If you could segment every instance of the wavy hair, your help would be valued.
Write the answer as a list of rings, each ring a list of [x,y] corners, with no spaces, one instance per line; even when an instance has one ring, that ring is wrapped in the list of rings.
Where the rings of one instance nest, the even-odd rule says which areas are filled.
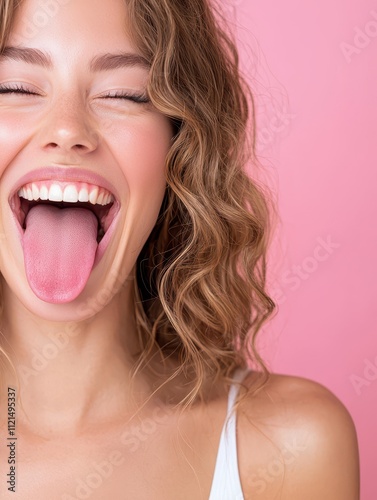
[[[218,6],[208,0],[124,0],[128,15],[127,29],[136,45],[151,64],[148,93],[154,107],[172,120],[174,135],[166,161],[166,191],[157,222],[137,259],[134,286],[135,317],[141,349],[134,367],[133,376],[141,369],[151,367],[151,360],[156,350],[161,358],[161,373],[166,370],[165,383],[182,374],[193,383],[179,403],[186,406],[205,396],[205,382],[222,380],[230,383],[235,368],[247,368],[249,361],[256,363],[267,382],[269,372],[258,352],[256,345],[257,334],[277,306],[266,291],[267,252],[271,237],[273,204],[267,188],[246,172],[247,163],[251,162],[256,174],[259,164],[255,150],[256,126],[253,95],[239,69],[239,57],[235,41]],[[0,7],[1,48],[10,31],[13,15],[20,2],[16,0],[2,0]]]

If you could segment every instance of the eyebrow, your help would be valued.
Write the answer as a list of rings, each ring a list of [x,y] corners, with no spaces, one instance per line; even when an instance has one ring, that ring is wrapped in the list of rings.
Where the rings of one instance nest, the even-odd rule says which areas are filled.
[[[89,68],[89,72],[97,72],[129,67],[140,66],[149,70],[151,66],[147,59],[140,55],[132,53],[121,52],[119,53],[106,53],[97,55],[90,61]],[[48,53],[34,48],[25,47],[7,46],[0,52],[0,62],[7,59],[23,61],[29,64],[37,65],[49,69],[53,68],[52,56]]]

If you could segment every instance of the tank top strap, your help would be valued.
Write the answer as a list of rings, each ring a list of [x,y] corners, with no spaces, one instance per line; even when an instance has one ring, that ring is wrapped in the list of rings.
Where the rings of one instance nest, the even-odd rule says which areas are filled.
[[[244,500],[243,494],[240,481],[238,465],[237,448],[236,413],[233,409],[238,395],[239,387],[235,382],[241,382],[250,370],[248,369],[237,369],[234,374],[233,379],[233,383],[230,387],[228,394],[227,415],[222,429],[216,462],[209,500]]]
[[[237,369],[234,374],[233,377],[233,382],[229,390],[228,397],[227,414],[227,418],[228,418],[232,415],[237,396],[239,391],[239,387],[237,383],[241,382],[246,376],[249,371],[249,369]]]

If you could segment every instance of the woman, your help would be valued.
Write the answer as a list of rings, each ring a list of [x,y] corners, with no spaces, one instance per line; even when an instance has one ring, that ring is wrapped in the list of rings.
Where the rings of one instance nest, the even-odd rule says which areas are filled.
[[[224,499],[355,500],[358,496],[357,442],[353,423],[345,407],[324,387],[302,378],[268,374],[255,349],[255,335],[276,307],[265,289],[266,255],[271,223],[268,199],[261,188],[242,171],[253,150],[245,131],[252,99],[238,72],[236,47],[204,0],[57,0],[49,2],[1,0],[0,113],[0,231],[2,367],[1,435],[7,455],[1,459],[1,498],[40,499]],[[248,369],[248,359],[254,360],[255,370]]]

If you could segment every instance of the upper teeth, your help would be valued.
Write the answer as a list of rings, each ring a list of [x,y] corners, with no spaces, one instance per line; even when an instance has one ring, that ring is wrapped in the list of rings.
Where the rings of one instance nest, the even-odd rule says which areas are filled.
[[[111,193],[105,189],[98,186],[75,182],[75,184],[65,183],[58,183],[49,181],[27,184],[20,188],[18,192],[19,197],[25,198],[30,201],[37,200],[47,200],[57,202],[66,202],[70,203],[83,202],[87,202],[94,204],[106,205],[112,203],[114,199]]]

